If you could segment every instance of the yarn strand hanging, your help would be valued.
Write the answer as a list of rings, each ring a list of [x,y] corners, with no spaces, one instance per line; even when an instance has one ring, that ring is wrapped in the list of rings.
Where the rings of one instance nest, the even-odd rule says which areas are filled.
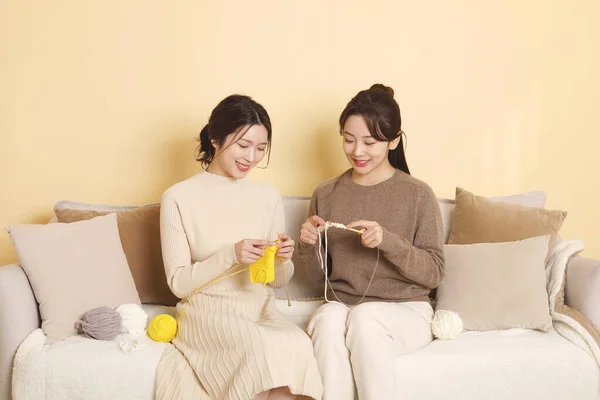
[[[331,291],[338,303],[348,308],[362,303],[370,288],[379,264],[380,252],[379,248],[377,248],[377,259],[370,280],[364,293],[361,298],[357,303],[348,305],[343,302],[339,299],[330,283],[328,273],[327,262],[328,240],[327,232],[330,227],[347,230],[360,234],[362,234],[362,231],[346,227],[345,225],[338,223],[327,221],[321,229],[324,237],[324,255],[321,254],[323,243],[321,236],[321,231],[318,237],[318,242],[317,255],[322,271],[324,272],[325,278],[324,297],[326,302],[331,302],[327,296],[328,284],[331,288]]]

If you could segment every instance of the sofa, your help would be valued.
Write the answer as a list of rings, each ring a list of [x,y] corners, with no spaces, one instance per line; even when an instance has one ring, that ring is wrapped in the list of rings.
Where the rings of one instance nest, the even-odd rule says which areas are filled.
[[[425,348],[396,359],[398,393],[390,394],[390,399],[598,399],[600,395],[600,371],[590,343],[561,329],[542,330],[525,328],[466,330],[452,340],[435,340]],[[48,345],[41,327],[40,306],[25,270],[17,264],[0,267],[0,400],[138,399],[145,400],[153,399],[155,374],[161,355],[171,344],[151,340],[147,335],[137,336],[122,334],[113,340],[95,340],[78,334]],[[582,257],[575,253],[566,260],[564,303],[578,311],[592,324],[600,326],[600,260]],[[306,281],[298,269],[288,286],[290,303],[284,288],[276,290],[276,305],[283,315],[305,330],[312,313],[323,301],[323,286]],[[300,225],[306,217],[310,198],[305,197],[284,196],[288,232],[297,241]],[[546,199],[543,192],[531,192],[489,200],[528,207],[544,207]],[[65,208],[108,213],[130,210],[135,206],[119,207],[71,202],[55,203],[54,212]],[[444,228],[445,242],[449,239],[456,200],[439,198]],[[161,313],[176,315],[174,306],[141,301],[149,319]],[[126,352],[123,347],[134,343],[139,346],[134,352]],[[56,216],[49,223],[58,223]]]

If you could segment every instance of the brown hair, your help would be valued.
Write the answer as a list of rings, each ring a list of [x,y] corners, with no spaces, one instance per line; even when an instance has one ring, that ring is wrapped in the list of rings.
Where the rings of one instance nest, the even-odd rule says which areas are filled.
[[[248,96],[235,94],[229,96],[224,99],[213,109],[208,122],[201,131],[199,137],[199,145],[196,150],[196,160],[200,162],[205,169],[212,162],[215,157],[215,149],[210,141],[214,140],[218,142],[219,146],[223,146],[227,136],[233,133],[239,134],[245,126],[262,125],[266,128],[268,135],[268,160],[270,159],[270,155],[272,131],[271,122],[268,114],[264,107]]]
[[[372,85],[369,89],[361,91],[348,102],[339,119],[340,129],[341,134],[346,121],[351,115],[359,115],[363,117],[372,136],[375,140],[389,142],[394,140],[400,138],[398,146],[393,150],[389,150],[388,159],[391,165],[395,168],[410,174],[406,159],[402,137],[400,108],[394,97],[394,93],[393,89],[382,84],[377,83]]]

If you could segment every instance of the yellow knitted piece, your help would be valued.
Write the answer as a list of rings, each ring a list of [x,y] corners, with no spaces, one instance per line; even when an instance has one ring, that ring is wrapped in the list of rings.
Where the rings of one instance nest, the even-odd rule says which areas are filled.
[[[275,255],[278,249],[277,245],[275,245],[264,249],[264,255],[260,258],[254,263],[250,265],[250,278],[252,282],[266,284],[272,282],[275,278]]]

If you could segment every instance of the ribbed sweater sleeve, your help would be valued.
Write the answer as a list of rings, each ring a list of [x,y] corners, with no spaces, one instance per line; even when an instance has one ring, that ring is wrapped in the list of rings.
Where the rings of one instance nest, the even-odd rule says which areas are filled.
[[[383,241],[379,247],[385,258],[391,262],[402,276],[425,287],[432,289],[438,286],[444,273],[443,238],[440,234],[443,232],[441,216],[436,198],[432,191],[422,188],[418,202],[416,230],[413,244],[403,237],[384,228],[383,233]]]
[[[168,284],[172,291],[177,297],[182,298],[190,296],[197,287],[207,283],[221,274],[237,262],[233,244],[222,249],[203,261],[192,263],[191,259],[190,248],[177,203],[166,191],[161,198],[160,225],[162,254]]]

